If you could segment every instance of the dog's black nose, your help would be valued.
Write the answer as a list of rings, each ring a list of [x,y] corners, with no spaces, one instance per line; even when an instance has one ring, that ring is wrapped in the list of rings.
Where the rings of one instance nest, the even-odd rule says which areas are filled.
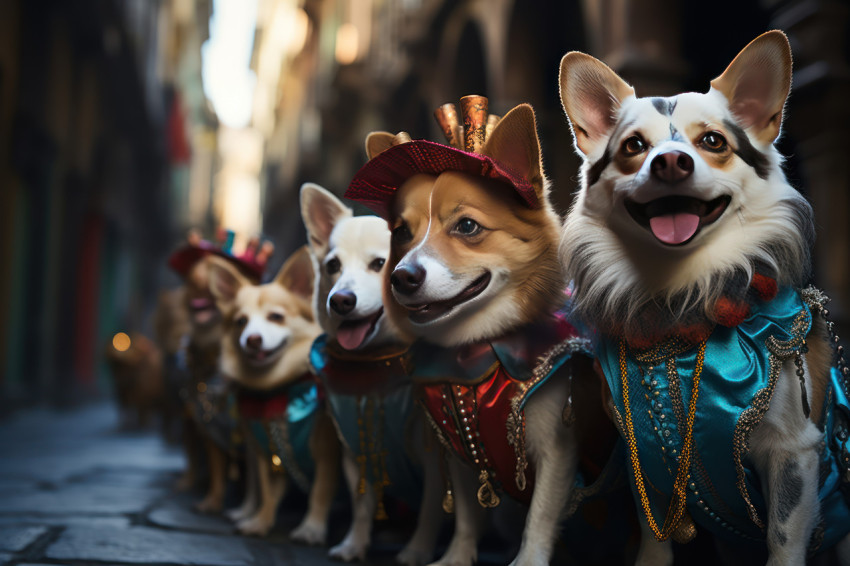
[[[689,177],[694,172],[694,162],[692,157],[686,153],[681,151],[668,151],[657,155],[652,160],[650,164],[650,168],[652,175],[661,180],[668,183],[677,183]]]
[[[251,334],[246,339],[246,343],[248,347],[258,350],[262,348],[262,344],[263,342],[261,334]]]
[[[398,292],[404,295],[409,295],[415,292],[422,284],[426,276],[426,270],[416,263],[415,265],[408,265],[397,267],[392,273],[390,278],[393,288]]]
[[[352,292],[348,290],[339,290],[329,297],[330,307],[337,313],[341,315],[345,315],[351,312],[355,308],[357,300],[356,295]]]

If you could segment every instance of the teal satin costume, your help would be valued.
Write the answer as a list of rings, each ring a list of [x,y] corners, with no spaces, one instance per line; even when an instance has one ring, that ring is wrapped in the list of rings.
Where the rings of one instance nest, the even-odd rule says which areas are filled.
[[[736,327],[716,326],[707,341],[693,428],[693,451],[686,502],[688,513],[698,525],[721,537],[764,540],[767,516],[761,483],[747,457],[749,435],[766,414],[782,367],[806,352],[805,340],[811,330],[813,313],[821,309],[823,295],[812,287],[802,292],[784,286],[773,300],[752,302],[749,315]],[[698,347],[675,339],[645,351],[628,350],[626,363],[632,419],[644,481],[655,520],[661,525],[669,505],[683,441],[682,436],[691,395]],[[822,517],[812,537],[810,553],[832,546],[850,531],[850,459],[848,437],[850,410],[844,381],[836,369],[832,369],[819,426],[824,432],[820,453],[819,497]],[[625,411],[617,339],[602,339],[596,351],[612,393],[619,428],[622,434]],[[632,489],[637,499],[632,470]]]
[[[371,360],[350,360],[335,356],[333,348],[329,348],[327,335],[323,335],[315,340],[310,353],[310,361],[326,392],[328,404],[342,440],[358,462],[364,481],[373,486],[380,483],[378,493],[385,492],[404,502],[413,509],[419,509],[423,486],[423,470],[407,447],[421,444],[424,440],[413,436],[412,425],[415,402],[411,382],[400,367]],[[359,379],[363,373],[368,373],[367,380]]]
[[[272,393],[241,391],[239,395],[239,414],[255,442],[267,457],[273,461],[275,456],[281,459],[278,466],[272,465],[272,471],[283,472],[303,491],[309,493],[315,471],[315,464],[310,450],[309,441],[322,404],[319,387],[313,377],[300,380]]]

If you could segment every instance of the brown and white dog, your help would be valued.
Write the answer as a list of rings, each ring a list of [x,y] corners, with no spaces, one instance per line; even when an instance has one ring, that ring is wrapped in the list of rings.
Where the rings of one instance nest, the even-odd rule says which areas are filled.
[[[310,302],[313,294],[313,274],[312,261],[306,248],[301,248],[290,257],[272,282],[262,285],[253,285],[229,263],[216,258],[211,259],[211,288],[224,317],[224,336],[222,340],[221,371],[239,386],[239,411],[246,439],[248,479],[246,496],[241,506],[229,515],[243,534],[263,536],[274,526],[276,512],[290,481],[309,491],[308,513],[300,525],[289,534],[293,540],[310,544],[323,544],[326,538],[328,516],[338,483],[339,469],[339,446],[332,423],[319,402],[314,376],[309,371],[309,349],[320,330],[314,319]],[[315,467],[311,478],[307,470],[307,466]],[[301,408],[293,408],[293,402],[301,403]]]
[[[447,368],[458,361],[476,359],[481,352],[490,361],[497,341],[510,336],[506,349],[525,342],[525,329],[548,319],[564,302],[565,285],[557,252],[561,222],[548,200],[549,187],[543,171],[534,113],[530,105],[520,105],[502,117],[475,156],[426,142],[382,132],[371,134],[366,144],[372,161],[357,175],[345,196],[368,203],[386,215],[393,233],[389,265],[394,304],[386,304],[389,315],[409,326],[416,336],[446,353]],[[564,424],[565,408],[569,413],[571,376],[583,374],[594,380],[587,357],[575,356],[550,374],[535,365],[541,359],[552,359],[548,345],[527,362],[536,370],[528,382],[494,373],[489,361],[482,377],[465,381],[436,369],[437,382],[423,381],[421,397],[444,446],[454,449],[449,465],[456,518],[454,537],[438,565],[469,565],[476,560],[483,508],[499,505],[499,488],[531,501],[519,553],[512,564],[548,564],[573,485],[578,463],[576,427]],[[372,182],[367,178],[395,169],[382,163],[393,158],[400,164],[421,163],[418,156],[438,152],[428,173],[418,166],[405,178]],[[476,174],[440,165],[451,161],[464,163]],[[416,362],[416,372],[439,357],[425,356]],[[381,204],[382,186],[397,187]],[[514,408],[503,418],[504,403]],[[501,473],[496,459],[508,463]],[[531,475],[526,489],[525,466]],[[376,188],[363,191],[364,181]],[[504,393],[490,398],[501,387]]]
[[[189,315],[190,328],[186,350],[187,364],[191,380],[180,393],[190,415],[184,427],[183,443],[187,458],[187,468],[177,485],[182,490],[193,488],[200,474],[201,462],[206,461],[209,480],[206,496],[195,507],[202,512],[218,512],[222,510],[226,487],[227,454],[219,442],[208,434],[201,412],[208,414],[215,412],[200,407],[199,395],[212,396],[211,383],[217,376],[222,332],[222,321],[209,287],[209,258],[201,258],[189,268],[184,278],[184,305]]]
[[[424,443],[425,423],[420,408],[414,405],[411,381],[389,361],[406,351],[410,341],[407,333],[384,312],[384,292],[386,287],[385,262],[389,253],[390,233],[385,220],[374,216],[352,217],[352,211],[330,192],[314,184],[305,184],[301,190],[302,217],[307,228],[311,251],[316,261],[316,287],[314,311],[328,338],[320,348],[314,347],[314,355],[321,356],[326,370],[331,363],[339,366],[333,371],[319,371],[327,381],[326,393],[343,443],[343,468],[352,500],[352,523],[343,542],[330,549],[329,556],[348,561],[355,559],[364,560],[370,543],[372,525],[380,497],[372,483],[364,480],[368,472],[357,464],[369,455],[366,446],[356,440],[363,426],[364,405],[378,404],[384,417],[376,422],[383,445],[385,462],[396,463],[389,478],[391,491],[408,488],[418,493],[400,494],[418,504],[419,516],[416,530],[397,558],[398,563],[412,566],[430,561],[442,520],[440,505],[440,474],[436,438]],[[341,383],[333,383],[336,373]]]
[[[644,528],[638,564],[672,564],[672,546],[654,541],[693,536],[695,523],[723,538],[747,534],[764,539],[770,565],[802,565],[824,538],[837,546],[843,564],[850,563],[848,503],[836,492],[850,488],[850,475],[826,477],[828,470],[848,465],[839,461],[846,446],[841,431],[847,412],[835,398],[845,395],[830,368],[831,356],[822,301],[814,290],[799,291],[808,276],[813,222],[810,204],[786,181],[774,142],[778,136],[791,83],[791,52],[784,34],[773,30],[752,41],[704,93],[686,93],[667,98],[636,98],[634,90],[603,63],[583,53],[568,53],[561,62],[560,94],[583,162],[581,190],[564,224],[561,254],[569,275],[574,281],[577,310],[606,337],[597,353],[613,395],[610,406],[629,445],[636,497]],[[677,483],[652,476],[653,462],[665,461]],[[662,503],[653,503],[655,490],[674,493]],[[779,316],[780,307],[797,317],[795,326]],[[690,422],[675,413],[677,405],[690,413]],[[760,494],[750,482],[750,470],[760,481]],[[766,509],[758,510],[752,499],[763,497]],[[674,440],[679,434],[684,439],[679,454]],[[718,340],[731,347],[712,350]],[[727,506],[743,509],[741,513],[721,510]],[[729,446],[723,454],[711,448]]]

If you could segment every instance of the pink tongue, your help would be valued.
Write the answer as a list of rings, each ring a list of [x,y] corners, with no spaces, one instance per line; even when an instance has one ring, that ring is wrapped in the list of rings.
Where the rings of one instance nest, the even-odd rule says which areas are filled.
[[[690,239],[695,233],[699,227],[699,216],[691,213],[675,213],[673,214],[663,215],[650,218],[650,226],[653,233],[661,242],[668,244],[680,244]]]
[[[371,321],[367,320],[359,324],[351,326],[345,324],[339,328],[337,332],[337,341],[342,347],[348,350],[356,349],[362,344],[371,326]]]

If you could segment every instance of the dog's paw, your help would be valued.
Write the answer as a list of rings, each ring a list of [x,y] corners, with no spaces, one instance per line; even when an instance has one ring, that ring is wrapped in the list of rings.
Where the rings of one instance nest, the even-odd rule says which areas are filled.
[[[240,507],[228,510],[224,514],[227,519],[235,523],[237,523],[249,517],[251,512],[245,508]]]
[[[476,561],[476,552],[450,552],[452,551],[446,553],[440,560],[429,565],[430,566],[472,566]]]
[[[365,561],[368,544],[353,540],[348,537],[340,543],[329,550],[328,555],[330,558],[346,562],[361,561]]]
[[[223,502],[221,497],[211,497],[207,496],[203,500],[194,506],[197,512],[208,514],[213,514],[220,513],[223,508]]]
[[[290,539],[294,542],[313,546],[324,545],[326,541],[327,531],[326,525],[321,524],[317,524],[306,520],[290,533]]]
[[[406,566],[424,566],[433,557],[433,550],[419,548],[408,545],[396,556],[396,562],[401,565]]]
[[[545,556],[533,555],[527,555],[525,556],[517,556],[510,564],[510,566],[549,566],[549,561]]]
[[[239,533],[248,536],[253,536],[262,537],[266,536],[274,523],[263,519],[261,517],[255,516],[256,517],[247,518],[237,523],[236,528]]]

